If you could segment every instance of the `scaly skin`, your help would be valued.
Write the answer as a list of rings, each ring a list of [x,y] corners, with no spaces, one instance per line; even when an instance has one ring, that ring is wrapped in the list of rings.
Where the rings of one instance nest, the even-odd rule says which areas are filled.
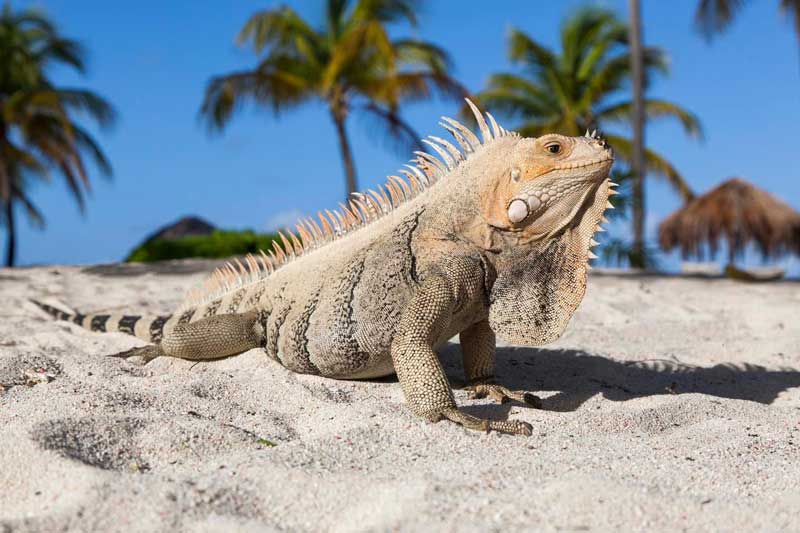
[[[298,227],[303,244],[291,234],[270,258],[247,258],[248,267],[227,267],[217,273],[206,288],[194,293],[176,314],[164,317],[68,314],[43,304],[37,304],[57,318],[70,320],[96,331],[125,331],[152,342],[151,346],[129,350],[116,356],[140,355],[147,361],[162,355],[197,360],[232,356],[257,347],[291,371],[342,379],[373,378],[396,372],[412,412],[430,421],[447,419],[469,428],[529,435],[532,429],[525,422],[481,420],[459,410],[435,350],[455,334],[460,334],[468,386],[476,397],[489,396],[500,401],[513,400],[536,405],[538,398],[524,391],[513,391],[494,383],[495,334],[517,344],[540,345],[558,339],[583,296],[593,234],[598,228],[612,185],[607,179],[613,158],[604,141],[594,136],[575,138],[551,135],[529,140],[501,129],[489,115],[492,129],[476,111],[484,142],[449,118],[448,128],[469,155],[464,157],[443,139],[431,138],[444,163],[422,154],[406,183],[394,178],[387,184],[388,194],[360,195],[344,210]]]

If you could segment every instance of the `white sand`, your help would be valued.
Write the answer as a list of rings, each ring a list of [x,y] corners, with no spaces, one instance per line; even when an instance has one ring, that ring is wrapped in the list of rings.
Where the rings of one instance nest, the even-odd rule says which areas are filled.
[[[546,411],[468,400],[459,390],[456,399],[476,415],[523,418],[535,427],[531,438],[469,432],[449,423],[426,424],[407,412],[397,381],[341,382],[289,373],[256,351],[222,361],[198,364],[162,358],[145,367],[102,356],[126,349],[139,342],[121,334],[94,334],[70,324],[50,321],[25,300],[30,296],[66,302],[86,312],[104,309],[166,312],[179,302],[185,290],[204,277],[211,263],[184,262],[151,266],[49,267],[0,271],[0,382],[6,390],[0,394],[0,530],[206,531],[321,530],[615,530],[799,530],[800,519],[800,282],[751,285],[721,280],[593,275],[586,299],[560,342],[545,349],[500,348],[499,377],[510,386],[536,390],[545,398]],[[462,378],[456,345],[442,354],[452,380]]]

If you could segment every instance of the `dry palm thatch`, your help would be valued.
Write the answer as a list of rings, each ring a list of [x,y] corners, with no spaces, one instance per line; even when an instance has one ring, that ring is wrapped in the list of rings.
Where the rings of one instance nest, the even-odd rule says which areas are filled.
[[[706,248],[712,257],[716,256],[720,240],[724,239],[727,243],[729,263],[733,263],[735,256],[742,253],[750,242],[755,243],[764,260],[790,253],[800,254],[800,213],[765,191],[740,178],[732,178],[703,195],[696,198],[664,220],[659,227],[659,245],[667,252],[679,246],[684,258],[691,256],[703,259]]]

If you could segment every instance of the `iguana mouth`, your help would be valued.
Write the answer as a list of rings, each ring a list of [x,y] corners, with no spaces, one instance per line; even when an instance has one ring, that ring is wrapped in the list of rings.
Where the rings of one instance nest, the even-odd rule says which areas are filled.
[[[579,168],[592,167],[590,166],[600,165],[604,163],[609,162],[613,163],[614,159],[613,154],[608,154],[608,156],[598,159],[586,162],[575,162],[570,164],[557,167],[546,173],[547,174],[554,171],[565,170],[571,170]]]

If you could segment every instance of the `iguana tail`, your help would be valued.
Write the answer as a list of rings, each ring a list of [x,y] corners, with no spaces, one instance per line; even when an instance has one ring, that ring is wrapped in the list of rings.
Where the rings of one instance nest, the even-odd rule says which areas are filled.
[[[159,343],[163,337],[165,329],[173,326],[171,319],[174,315],[145,316],[102,313],[90,314],[83,314],[79,312],[70,313],[35,300],[29,300],[57,320],[69,321],[89,330],[97,332],[120,332],[130,334],[148,342]]]

